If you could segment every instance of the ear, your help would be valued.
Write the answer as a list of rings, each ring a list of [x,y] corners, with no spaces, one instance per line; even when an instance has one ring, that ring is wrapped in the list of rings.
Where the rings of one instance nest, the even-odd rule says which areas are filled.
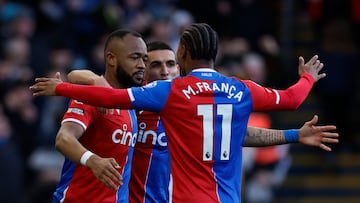
[[[187,55],[187,51],[184,44],[179,44],[178,53],[179,51],[179,56],[181,59],[185,59]]]
[[[106,60],[107,64],[112,65],[110,66],[115,66],[116,64],[116,59],[115,55],[111,52],[109,51],[107,52],[106,53]]]

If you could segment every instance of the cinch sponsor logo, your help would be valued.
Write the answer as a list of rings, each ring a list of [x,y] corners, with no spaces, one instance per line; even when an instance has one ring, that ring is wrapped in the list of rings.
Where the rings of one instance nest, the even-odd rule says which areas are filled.
[[[137,142],[143,143],[147,143],[148,138],[149,139],[153,140],[150,142],[154,145],[158,145],[166,147],[167,146],[167,142],[165,139],[165,132],[158,134],[155,131],[151,130],[145,130],[147,125],[146,124],[145,122],[140,122],[139,125],[139,129],[137,138]]]
[[[127,131],[128,127],[127,124],[123,124],[122,129],[116,129],[112,134],[112,141],[117,144],[127,145],[133,147],[134,147],[135,143],[136,143],[136,139],[137,135],[135,132],[134,135],[131,131]]]

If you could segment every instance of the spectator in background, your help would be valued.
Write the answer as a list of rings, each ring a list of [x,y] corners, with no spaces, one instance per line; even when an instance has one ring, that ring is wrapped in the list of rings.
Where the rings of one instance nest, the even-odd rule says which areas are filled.
[[[59,97],[52,98],[44,98],[38,102],[41,106],[39,129],[37,139],[37,141],[40,147],[50,148],[54,150],[53,148],[55,141],[55,136],[59,128],[62,117],[67,108],[69,100]],[[63,43],[55,43],[52,48],[49,54],[49,67],[45,74],[50,77],[59,72],[61,76],[65,75],[69,72],[69,68],[73,67],[74,61],[74,56],[72,50]]]
[[[122,4],[123,12],[123,16],[122,14],[123,20],[123,26],[127,28],[132,29],[140,33],[145,33],[150,29],[153,22],[153,16],[151,16],[149,12],[145,8],[144,1],[142,0],[124,0]]]
[[[177,46],[180,40],[180,36],[184,29],[189,26],[193,23],[195,22],[194,16],[189,12],[187,10],[179,9],[175,9],[170,18],[172,40],[170,44],[169,45],[173,48],[171,49],[176,50],[177,48]]]
[[[102,11],[101,1],[97,0],[65,0],[65,13],[64,18],[62,21],[62,34],[66,36],[67,43],[71,45],[71,49],[74,51],[75,56],[82,58],[86,58],[90,57],[89,49],[91,51],[91,47],[102,34],[104,30],[107,30],[105,25],[106,25]],[[68,31],[71,30],[71,32]]]
[[[7,39],[2,48],[4,56],[0,61],[0,83],[10,83],[16,81],[24,81],[22,82],[30,81],[33,77],[33,70],[29,66],[29,59],[31,52],[31,48],[28,40],[24,38],[20,37],[12,37]]]
[[[33,98],[26,88],[27,84],[33,77],[33,71],[29,65],[29,59],[31,52],[30,45],[27,39],[20,37],[13,37],[8,39],[2,48],[4,55],[4,57],[0,59],[0,82],[1,86],[0,88],[1,96],[4,112],[7,116],[13,129],[13,137],[20,148],[24,161],[31,152],[35,145],[32,135],[36,132],[37,109],[33,102]]]
[[[325,122],[330,123],[337,123],[339,131],[343,136],[340,145],[337,147],[342,147],[347,150],[356,150],[352,136],[353,136],[351,126],[351,107],[355,97],[353,87],[355,87],[356,75],[350,73],[354,73],[359,64],[359,60],[358,47],[356,47],[352,26],[346,21],[342,19],[334,19],[325,24],[321,33],[319,52],[323,57],[327,64],[331,64],[328,68],[329,79],[319,83],[317,92],[322,102],[321,107]]]
[[[2,40],[9,37],[21,37],[29,39],[34,35],[36,28],[36,23],[34,19],[34,13],[32,8],[20,3],[14,2],[10,2],[4,1],[0,7],[0,22],[3,24],[0,28],[0,35]]]
[[[26,187],[30,188],[34,180],[31,169],[27,166],[27,161],[30,155],[36,147],[37,144],[34,138],[36,137],[36,131],[38,120],[38,109],[34,103],[34,99],[29,91],[27,87],[29,83],[19,82],[15,82],[8,86],[5,92],[1,101],[3,105],[4,114],[6,115],[9,120],[10,124],[12,128],[12,139],[19,149],[20,154],[23,167],[21,169],[23,174],[25,174],[22,180]],[[7,164],[3,164],[2,167],[7,167]],[[19,190],[23,190],[20,187]]]
[[[272,146],[256,148],[244,148],[244,157],[243,161],[244,171],[244,185],[243,189],[244,201],[246,203],[269,203],[273,202],[274,194],[276,189],[284,180],[291,163],[291,158],[289,152],[290,145],[275,145],[277,146]],[[243,56],[242,61],[242,66],[243,74],[249,79],[261,85],[265,85],[267,77],[267,73],[265,61],[261,55],[254,53],[248,53]],[[249,118],[248,125],[251,126],[265,128],[272,128],[272,119],[268,113],[260,112],[252,112]]]
[[[352,117],[357,117],[357,115],[352,115],[353,110],[350,107],[357,105],[354,88],[358,80],[358,75],[353,73],[359,73],[358,68],[360,63],[359,56],[359,37],[358,30],[360,23],[359,10],[360,12],[360,5],[358,0],[346,0],[342,1],[332,0],[320,0],[316,1],[307,1],[308,13],[311,19],[314,30],[316,44],[319,53],[327,64],[331,64],[327,67],[328,76],[327,80],[321,81],[315,90],[319,97],[321,102],[321,109],[325,123],[336,123],[340,134],[342,134],[342,138],[340,144],[334,149],[337,150],[340,148],[345,151],[349,150],[352,151],[357,150],[355,135],[354,133],[355,125],[353,125]],[[332,157],[331,164],[335,165],[335,157]]]
[[[172,41],[172,34],[170,20],[167,16],[166,18],[159,19],[153,22],[153,24],[149,31],[149,35],[146,39],[146,41],[152,42],[153,41],[160,41],[164,42],[168,44]]]
[[[8,117],[4,114],[2,106],[0,108],[0,162],[3,164],[0,168],[0,202],[22,203],[26,203],[25,187],[24,178],[25,175],[23,159],[22,155],[20,151],[18,143],[14,142],[12,127]]]
[[[46,148],[38,148],[29,156],[28,163],[29,167],[33,173],[33,177],[32,179],[31,186],[28,192],[29,194],[29,203],[50,203],[52,199],[52,195],[60,178],[59,177],[61,173],[61,167],[64,159],[62,155],[58,152],[51,148],[50,149]]]
[[[232,30],[234,36],[246,39],[251,52],[252,51],[259,52],[268,55],[276,56],[279,52],[279,46],[275,37],[274,20],[272,12],[270,8],[266,6],[265,2],[258,0],[236,0],[234,6],[234,19],[233,23],[234,30]]]
[[[105,71],[105,66],[104,53],[105,43],[107,35],[108,34],[103,34],[93,46],[91,50],[91,58],[90,58],[88,63],[89,65],[89,69],[95,73],[99,75],[103,74]],[[76,67],[78,68],[73,68],[76,69],[82,69],[86,67]]]

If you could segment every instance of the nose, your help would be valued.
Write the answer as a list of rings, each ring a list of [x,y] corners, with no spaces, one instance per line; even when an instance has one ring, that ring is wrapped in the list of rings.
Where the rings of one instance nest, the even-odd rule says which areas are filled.
[[[140,69],[144,70],[146,66],[145,67],[145,62],[142,58],[140,59],[139,60],[137,64],[137,67]]]
[[[161,73],[163,76],[167,76],[169,73],[168,68],[166,64],[163,64],[161,67]]]

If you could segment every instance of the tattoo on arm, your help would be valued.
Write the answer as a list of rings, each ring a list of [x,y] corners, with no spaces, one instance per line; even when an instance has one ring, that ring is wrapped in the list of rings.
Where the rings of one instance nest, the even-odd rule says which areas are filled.
[[[249,127],[246,134],[244,142],[244,147],[257,147],[270,146],[283,144],[287,143],[285,141],[283,130],[264,129],[264,128]]]

